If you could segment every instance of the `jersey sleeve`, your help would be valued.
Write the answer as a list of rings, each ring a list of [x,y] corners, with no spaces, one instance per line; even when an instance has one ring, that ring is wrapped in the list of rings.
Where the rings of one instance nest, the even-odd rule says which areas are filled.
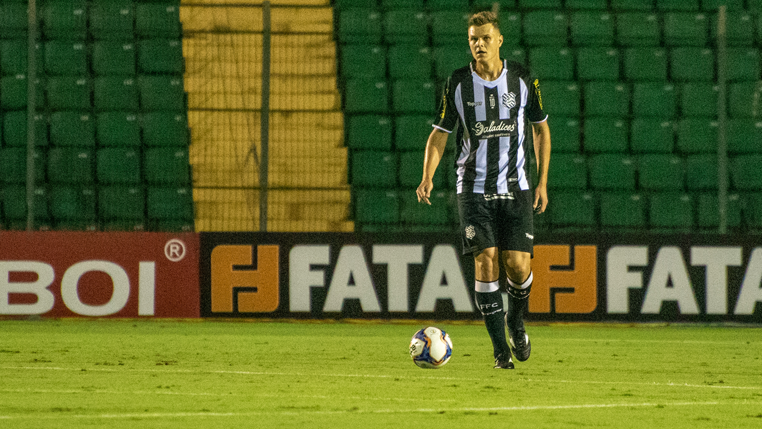
[[[434,121],[433,127],[441,130],[445,132],[450,133],[454,130],[458,119],[458,114],[455,108],[454,95],[451,86],[452,78],[449,77],[443,89],[438,114]]]
[[[532,79],[530,78],[531,86],[528,91],[527,108],[527,118],[532,122],[537,123],[545,121],[548,115],[544,112],[543,105],[542,96],[538,79]]]

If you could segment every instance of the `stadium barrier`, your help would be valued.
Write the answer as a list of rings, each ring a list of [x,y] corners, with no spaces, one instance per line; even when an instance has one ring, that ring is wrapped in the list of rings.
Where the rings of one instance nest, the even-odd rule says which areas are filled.
[[[461,256],[458,236],[431,234],[244,233],[192,233],[4,232],[0,232],[0,316],[6,317],[259,318],[338,319],[342,318],[467,320],[480,318],[473,305],[473,264],[470,256]],[[762,322],[762,248],[754,236],[670,235],[578,235],[556,235],[535,246],[533,269],[535,281],[530,299],[528,321],[718,322]]]

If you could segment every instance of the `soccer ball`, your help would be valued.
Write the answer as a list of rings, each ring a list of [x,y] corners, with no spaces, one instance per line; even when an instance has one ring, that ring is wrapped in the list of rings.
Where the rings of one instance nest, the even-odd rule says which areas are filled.
[[[428,327],[417,331],[411,340],[410,347],[410,355],[416,365],[422,368],[438,368],[443,366],[450,360],[452,353],[452,342],[448,334],[444,331],[435,327]]]

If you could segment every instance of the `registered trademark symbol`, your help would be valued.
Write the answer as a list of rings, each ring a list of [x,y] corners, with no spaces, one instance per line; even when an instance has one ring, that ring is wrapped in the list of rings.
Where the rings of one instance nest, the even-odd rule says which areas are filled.
[[[186,255],[186,246],[184,242],[178,239],[171,239],[165,244],[164,248],[164,252],[167,259],[173,262],[178,262],[182,260]]]

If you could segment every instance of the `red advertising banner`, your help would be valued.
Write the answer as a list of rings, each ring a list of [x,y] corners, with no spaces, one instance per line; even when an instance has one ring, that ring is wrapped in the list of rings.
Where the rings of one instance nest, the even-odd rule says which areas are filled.
[[[199,238],[195,233],[80,232],[21,232],[1,231],[0,236],[0,316],[89,317],[130,317],[199,318],[199,275],[198,270]]]

